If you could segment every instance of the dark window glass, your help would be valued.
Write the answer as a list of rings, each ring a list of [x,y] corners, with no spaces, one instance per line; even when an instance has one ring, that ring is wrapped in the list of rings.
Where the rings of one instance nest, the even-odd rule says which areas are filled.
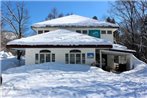
[[[81,54],[76,54],[76,64],[81,64]]]
[[[35,63],[38,64],[38,60],[39,58],[38,54],[35,54]]]
[[[102,29],[101,34],[106,34],[106,32],[107,31],[103,30]]]
[[[83,34],[87,34],[87,30],[83,30],[82,34],[83,32]]]
[[[70,64],[75,64],[75,54],[70,54]]]
[[[81,30],[76,30],[76,32],[81,33]]]
[[[46,62],[50,62],[50,54],[46,54]]]
[[[49,32],[49,30],[44,30],[44,32]]]
[[[52,51],[48,50],[41,50],[40,53],[45,53],[49,52],[50,53]]]
[[[82,57],[82,64],[85,64],[85,54],[83,52]]]
[[[38,34],[42,34],[43,32],[43,30],[38,30]]]
[[[69,62],[69,55],[67,54],[65,54],[65,63],[68,64]]]
[[[40,54],[40,63],[44,63],[45,61],[44,54]]]
[[[52,54],[52,62],[55,62],[55,54]]]
[[[112,34],[112,31],[107,31],[107,34]]]

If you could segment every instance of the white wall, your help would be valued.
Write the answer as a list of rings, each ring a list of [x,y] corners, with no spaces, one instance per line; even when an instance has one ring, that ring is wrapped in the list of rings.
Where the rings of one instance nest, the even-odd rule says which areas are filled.
[[[117,30],[116,28],[71,28],[67,27],[69,28],[62,28],[62,29],[67,29],[68,30],[74,31],[79,30],[89,30],[87,31],[92,30],[101,30],[99,31],[104,30],[106,30],[107,33],[108,30],[112,31],[112,34],[109,34],[105,33],[107,34],[102,34],[100,35],[102,39],[105,39],[111,41],[113,44],[114,39],[113,36],[113,32]],[[61,29],[57,27],[50,27],[46,28],[33,28],[37,33],[39,29],[40,30],[44,30],[42,31],[46,30],[53,31],[54,30]],[[89,33],[89,32],[88,31],[88,33]]]
[[[49,50],[52,52],[50,53],[55,53],[55,62],[60,63],[61,63],[65,64],[65,54],[68,53],[69,53],[69,51],[74,49],[79,50],[81,50],[81,53],[85,53],[86,64],[90,64],[89,65],[95,61],[95,49],[93,48],[27,48],[26,51],[26,55],[25,64],[28,65],[35,64],[35,55],[37,52],[38,54],[40,50]],[[94,53],[94,58],[87,58],[87,53]]]

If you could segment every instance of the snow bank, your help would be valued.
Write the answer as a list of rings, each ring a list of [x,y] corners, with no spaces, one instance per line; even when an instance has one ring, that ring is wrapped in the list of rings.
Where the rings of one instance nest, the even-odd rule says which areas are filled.
[[[123,73],[130,74],[135,74],[139,76],[140,75],[142,75],[147,76],[147,64],[137,58],[133,55],[131,55],[132,59],[132,64],[133,62],[134,69]]]
[[[91,67],[87,65],[75,65],[69,64],[47,63],[43,63],[45,64],[32,65],[28,65],[15,68],[9,69],[3,73],[3,82],[2,91],[3,89],[2,97],[11,98],[145,98],[147,95],[147,77],[143,75],[138,76],[132,72],[131,74],[125,74],[127,73],[120,74],[116,74],[104,71],[99,68],[95,67]],[[143,74],[147,74],[147,71],[144,73]]]
[[[0,51],[0,68],[1,68],[0,72],[2,72],[10,68],[17,67],[21,65],[24,65],[24,59],[20,60],[22,61],[17,60],[17,58],[16,57],[11,54],[13,53],[8,52]]]
[[[3,51],[0,51],[0,59],[3,59],[8,58],[13,56],[12,53]]]

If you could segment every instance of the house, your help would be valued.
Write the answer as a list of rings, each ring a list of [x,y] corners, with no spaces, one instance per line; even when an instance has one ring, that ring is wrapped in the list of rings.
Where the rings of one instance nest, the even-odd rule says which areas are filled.
[[[119,66],[123,70],[129,70],[133,68],[133,66],[131,60],[131,54],[135,52],[134,50],[127,49],[127,47],[121,45],[115,44],[114,45],[114,41],[113,32],[117,30],[119,25],[110,23],[104,21],[100,21],[85,17],[77,15],[69,15],[71,16],[67,16],[55,19],[45,21],[33,24],[31,28],[37,32],[37,35],[31,36],[32,37],[23,38],[12,41],[7,44],[7,47],[19,50],[25,50],[25,64],[35,64],[49,62],[54,62],[68,64],[95,64],[105,70],[115,70]]]

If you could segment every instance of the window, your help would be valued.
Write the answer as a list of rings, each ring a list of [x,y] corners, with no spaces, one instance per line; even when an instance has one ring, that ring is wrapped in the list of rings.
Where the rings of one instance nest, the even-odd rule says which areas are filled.
[[[107,31],[107,34],[112,34],[112,31]]]
[[[102,29],[101,34],[106,34],[106,32],[107,31],[103,30]]]
[[[81,33],[81,30],[76,30],[76,32]]]
[[[50,31],[48,30],[44,30],[45,33]]]
[[[52,62],[55,62],[55,54],[52,54]]]
[[[82,57],[82,64],[85,64],[85,54],[83,52]]]
[[[35,64],[38,64],[39,62],[39,58],[38,54],[35,54]]]
[[[50,58],[51,60],[50,55],[50,54],[46,54],[46,62],[50,62]]]
[[[67,54],[65,54],[65,63],[68,64],[69,62],[69,55]]]
[[[85,56],[84,52],[83,55],[82,55],[80,50],[71,50],[70,53],[66,53],[65,56],[65,63],[68,64],[68,63],[71,64],[85,64]]]
[[[51,62],[55,62],[55,54],[52,54],[50,50],[41,50],[39,54],[35,54],[35,62],[36,64],[39,63]]]
[[[81,64],[81,54],[76,54],[76,64]]]
[[[82,34],[83,32],[83,34],[87,34],[87,30],[83,30]]]
[[[42,34],[43,32],[43,30],[38,30],[38,34]]]

